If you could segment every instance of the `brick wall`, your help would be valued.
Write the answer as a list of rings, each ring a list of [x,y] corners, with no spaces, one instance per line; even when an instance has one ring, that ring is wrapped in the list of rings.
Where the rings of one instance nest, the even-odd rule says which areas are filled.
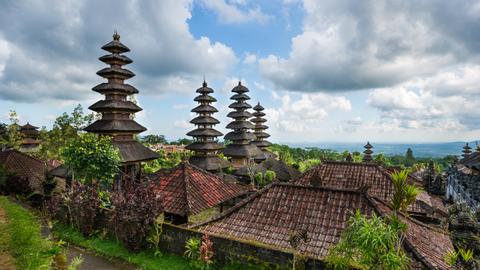
[[[293,254],[279,250],[273,249],[253,243],[249,243],[222,237],[211,236],[210,238],[213,244],[215,254],[214,259],[217,263],[224,264],[234,261],[244,264],[260,265],[268,269],[292,269]],[[183,255],[185,250],[185,243],[189,238],[194,237],[201,238],[203,234],[199,232],[168,224],[164,224],[161,242],[161,248],[168,252]],[[306,263],[305,269],[324,269],[322,263],[318,261],[309,259]]]

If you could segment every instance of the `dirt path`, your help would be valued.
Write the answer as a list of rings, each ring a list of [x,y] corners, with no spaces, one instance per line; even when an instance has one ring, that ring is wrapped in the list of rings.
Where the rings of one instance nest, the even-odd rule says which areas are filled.
[[[131,265],[126,265],[128,264],[112,261],[111,261],[103,257],[97,255],[89,251],[80,248],[75,246],[69,246],[67,249],[67,256],[69,263],[75,256],[81,256],[84,260],[78,270],[88,270],[92,269],[99,270],[132,270],[137,269]]]
[[[6,252],[1,249],[1,244],[0,247],[0,270],[14,270],[15,268],[15,262],[12,256]],[[3,227],[7,221],[6,215],[4,209],[0,207],[0,227]],[[2,239],[2,242],[6,240],[8,236],[5,231],[6,230],[4,230],[0,232],[0,239]]]

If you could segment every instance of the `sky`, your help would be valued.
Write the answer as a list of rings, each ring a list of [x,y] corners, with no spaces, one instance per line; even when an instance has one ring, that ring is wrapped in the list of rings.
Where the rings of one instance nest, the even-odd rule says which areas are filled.
[[[48,0],[0,0],[0,122],[8,122],[8,111],[14,110],[19,114],[21,123],[29,122],[35,125],[50,128],[55,118],[64,112],[71,112],[78,103],[86,108],[103,97],[90,89],[104,80],[95,73],[106,66],[97,58],[107,53],[99,48],[112,40],[112,33],[117,30],[123,43],[132,50],[127,54],[134,62],[126,67],[137,75],[127,82],[139,89],[140,94],[136,97],[143,111],[137,114],[136,120],[149,129],[145,134],[163,134],[170,140],[181,138],[194,127],[188,123],[193,117],[195,90],[201,86],[204,77],[215,92],[219,112],[215,115],[221,122],[216,128],[225,134],[232,88],[240,81],[250,89],[251,106],[259,102],[264,106],[272,142],[283,143],[356,142],[438,142],[479,140],[480,134],[480,1],[367,0],[363,1],[325,0],[140,0]]]

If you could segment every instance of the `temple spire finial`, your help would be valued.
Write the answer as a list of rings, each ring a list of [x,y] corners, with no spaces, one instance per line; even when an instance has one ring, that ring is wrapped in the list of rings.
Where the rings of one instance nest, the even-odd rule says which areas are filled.
[[[203,82],[202,86],[205,87],[207,87],[208,86],[205,78],[205,74],[203,74]]]
[[[120,40],[120,36],[117,31],[118,30],[114,30],[113,39],[113,40],[118,41]]]

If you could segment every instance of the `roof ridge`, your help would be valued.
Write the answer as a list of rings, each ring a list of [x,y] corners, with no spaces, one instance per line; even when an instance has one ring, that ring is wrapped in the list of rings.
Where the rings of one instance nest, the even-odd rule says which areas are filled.
[[[190,197],[190,187],[191,189],[190,181],[187,171],[189,163],[187,162],[189,161],[182,161],[180,164],[180,169],[182,170],[183,178],[183,182],[185,183],[184,187],[184,191],[185,199],[187,203],[187,210],[185,214],[188,216],[192,207],[189,197]]]

